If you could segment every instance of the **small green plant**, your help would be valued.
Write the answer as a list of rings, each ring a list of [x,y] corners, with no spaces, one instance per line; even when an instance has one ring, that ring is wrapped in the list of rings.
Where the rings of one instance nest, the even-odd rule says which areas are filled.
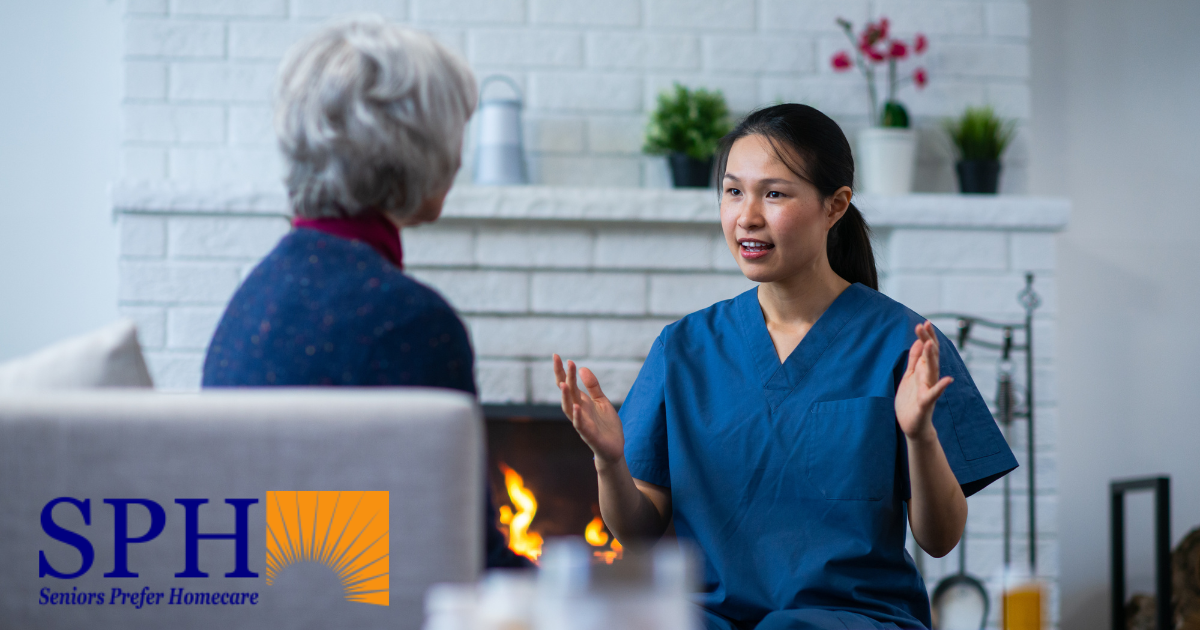
[[[656,107],[650,116],[643,151],[650,154],[682,153],[698,160],[706,160],[716,153],[720,139],[731,130],[729,111],[722,92],[702,89],[691,90],[676,82],[672,90],[666,90],[659,94]]]
[[[954,119],[947,119],[944,123],[945,128],[955,145],[962,160],[999,160],[1015,134],[1015,121],[999,119],[989,105],[982,107],[968,107],[960,118]]]

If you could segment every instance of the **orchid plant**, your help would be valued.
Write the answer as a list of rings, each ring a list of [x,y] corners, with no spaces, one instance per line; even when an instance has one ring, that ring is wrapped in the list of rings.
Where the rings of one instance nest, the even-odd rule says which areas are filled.
[[[927,71],[921,66],[901,77],[897,66],[900,61],[923,54],[929,45],[925,35],[917,34],[911,43],[890,35],[888,18],[882,17],[876,22],[868,22],[865,29],[856,38],[851,22],[840,17],[837,22],[851,42],[854,55],[847,51],[841,51],[834,55],[831,61],[835,71],[844,72],[856,67],[862,72],[867,84],[871,121],[876,126],[907,128],[909,124],[907,112],[896,96],[899,88],[910,82],[920,89],[924,88],[928,81]],[[876,70],[879,65],[887,63],[887,96],[880,111],[876,82]]]

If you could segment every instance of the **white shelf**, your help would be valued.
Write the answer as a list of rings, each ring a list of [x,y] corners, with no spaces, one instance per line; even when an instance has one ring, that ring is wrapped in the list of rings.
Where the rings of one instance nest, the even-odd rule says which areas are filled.
[[[535,186],[503,187],[478,187],[462,186],[452,189],[442,216],[445,221],[632,222],[680,224],[719,224],[716,191],[636,188],[574,188]],[[1066,227],[1070,214],[1070,201],[1064,198],[920,193],[896,196],[857,195],[854,201],[874,228],[932,228],[1060,231]],[[162,183],[126,182],[112,187],[113,211],[119,214],[201,214],[289,216],[287,198],[283,188],[224,187],[202,189]]]

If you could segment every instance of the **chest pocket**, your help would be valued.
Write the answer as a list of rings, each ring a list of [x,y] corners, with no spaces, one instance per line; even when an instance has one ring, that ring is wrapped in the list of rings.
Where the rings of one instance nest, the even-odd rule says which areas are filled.
[[[881,397],[860,398],[814,403],[805,419],[803,435],[806,473],[810,481],[830,500],[856,500],[877,501],[890,496],[894,484],[897,442],[893,399]]]

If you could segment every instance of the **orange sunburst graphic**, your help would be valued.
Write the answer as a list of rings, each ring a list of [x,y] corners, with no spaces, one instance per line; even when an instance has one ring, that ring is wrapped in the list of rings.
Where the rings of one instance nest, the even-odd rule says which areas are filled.
[[[313,562],[328,566],[341,580],[347,601],[389,606],[389,496],[387,491],[271,491],[266,494],[266,548],[267,584],[271,585],[281,570],[294,563]]]

